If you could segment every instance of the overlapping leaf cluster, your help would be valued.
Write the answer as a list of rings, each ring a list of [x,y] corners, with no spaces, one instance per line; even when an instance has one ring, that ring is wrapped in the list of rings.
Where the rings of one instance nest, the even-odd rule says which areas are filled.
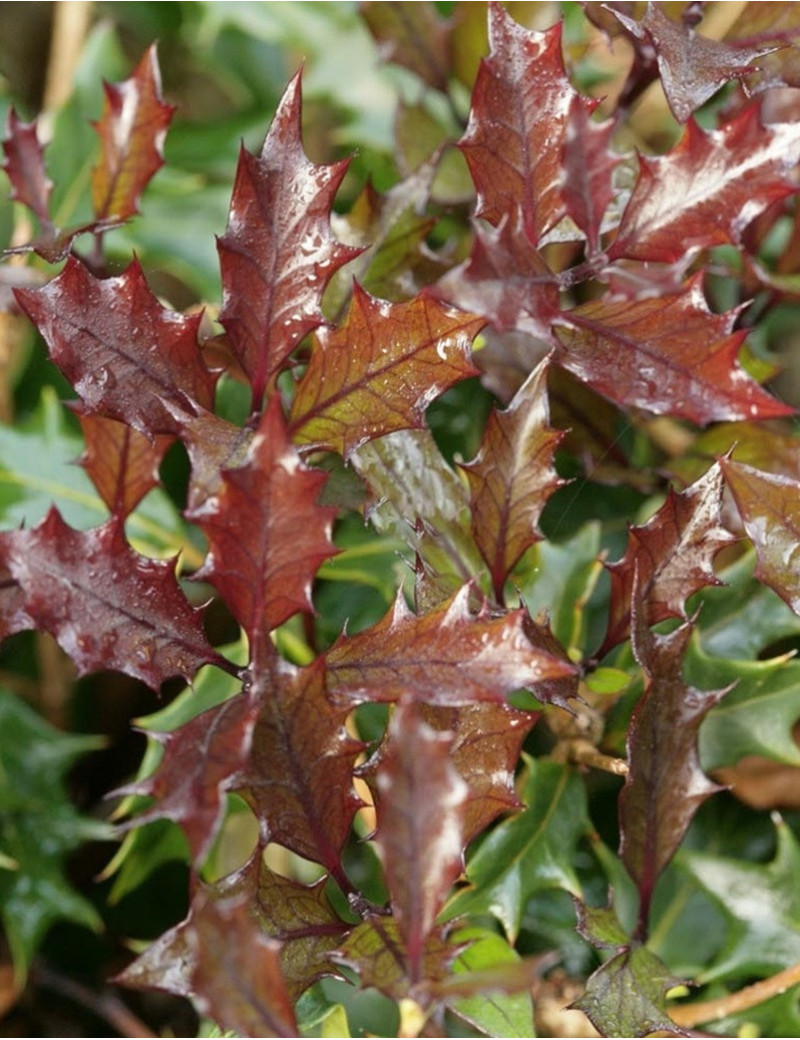
[[[798,715],[788,662],[755,661],[780,636],[800,632],[788,610],[768,599],[784,630],[765,630],[746,662],[714,651],[727,618],[715,622],[716,556],[746,535],[754,543],[753,612],[774,592],[799,614],[800,477],[793,438],[778,423],[793,411],[760,385],[746,342],[751,297],[767,308],[793,293],[800,124],[790,102],[776,111],[772,86],[792,82],[792,51],[777,59],[747,4],[727,43],[697,35],[688,8],[675,19],[655,4],[635,16],[613,4],[588,15],[627,41],[633,60],[607,119],[566,70],[561,25],[532,33],[495,2],[488,7],[488,54],[478,70],[459,147],[477,200],[441,223],[436,179],[452,156],[435,148],[383,197],[368,188],[332,231],[332,210],[348,164],[316,165],[302,148],[300,75],[288,87],[259,154],[241,150],[226,231],[218,240],[222,293],[216,336],[199,315],[174,312],[155,295],[137,259],[111,277],[102,264],[107,227],[137,213],[140,195],[158,168],[172,108],[162,100],[153,50],[125,83],[107,87],[92,184],[93,224],[60,232],[51,220],[45,158],[34,128],[10,117],[4,154],[13,194],[39,222],[30,248],[64,268],[44,286],[15,293],[74,392],[87,446],[82,463],[110,515],[99,527],[74,529],[55,505],[39,524],[0,535],[2,635],[35,628],[52,634],[82,674],[114,668],[158,689],[170,678],[203,679],[180,695],[179,723],[151,734],[162,750],[129,788],[137,826],[168,819],[183,828],[196,877],[189,915],[126,969],[124,982],[192,996],[201,1011],[242,1035],[296,1036],[303,995],[328,975],[372,986],[403,1008],[403,1029],[437,1030],[453,1014],[483,1031],[532,1035],[530,990],[542,965],[512,952],[540,895],[562,889],[576,898],[580,935],[607,952],[579,1004],[605,1036],[676,1030],[664,997],[675,977],[653,938],[654,896],[700,806],[722,788],[703,772],[757,752],[798,761],[789,733]],[[326,643],[312,633],[316,582],[337,572],[337,534],[348,510],[347,472],[356,473],[372,531],[398,548],[405,581],[384,617]],[[622,771],[617,875],[634,895],[634,913],[586,906],[575,860],[579,842],[595,841],[580,763]],[[205,539],[201,567],[142,555],[132,546],[128,528],[175,440],[189,455],[186,519]],[[444,22],[428,4],[365,4],[370,31],[433,92],[448,93],[460,19]],[[565,551],[549,518],[577,467],[592,486],[625,484],[651,518],[629,528],[624,554],[607,563],[591,524]],[[473,459],[448,461],[427,425],[431,403],[479,374],[506,399],[492,408]],[[629,108],[658,79],[680,129],[664,154],[626,153],[624,132]],[[204,872],[235,794],[257,823],[256,845],[244,866],[213,881]],[[187,580],[206,583],[242,630],[244,661],[210,644]],[[762,739],[727,736],[759,715],[768,683],[783,697],[780,716]],[[214,412],[220,378],[246,385],[248,413],[241,424]],[[311,886],[263,856],[268,847],[316,865]],[[718,306],[708,274],[712,260],[741,294],[734,305]],[[540,713],[546,715],[552,754],[521,754]],[[707,978],[736,978],[745,963],[723,953]],[[358,833],[375,853],[369,885],[351,840]],[[709,868],[699,853],[684,860],[697,889],[707,886]],[[464,927],[487,914],[496,917],[505,939]],[[777,233],[790,241],[770,267],[761,245]],[[694,113],[726,83],[734,84],[701,125]],[[687,602],[699,592],[709,601],[699,621]],[[87,257],[79,235],[95,236]]]

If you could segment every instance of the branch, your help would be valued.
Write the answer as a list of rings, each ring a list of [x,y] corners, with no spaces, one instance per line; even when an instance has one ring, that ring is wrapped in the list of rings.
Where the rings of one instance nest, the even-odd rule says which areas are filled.
[[[683,1005],[669,1009],[669,1015],[677,1025],[687,1028],[720,1019],[729,1015],[750,1009],[773,997],[781,995],[794,985],[800,983],[800,961],[780,973],[746,987],[739,991],[714,1000]]]

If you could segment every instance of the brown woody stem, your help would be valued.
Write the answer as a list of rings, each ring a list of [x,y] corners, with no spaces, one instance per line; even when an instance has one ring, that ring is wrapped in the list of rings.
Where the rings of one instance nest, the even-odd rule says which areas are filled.
[[[720,1019],[729,1015],[744,1011],[756,1006],[773,997],[781,995],[791,987],[800,983],[800,961],[779,973],[736,992],[714,1000],[676,1006],[669,1009],[669,1015],[676,1025],[687,1028]]]

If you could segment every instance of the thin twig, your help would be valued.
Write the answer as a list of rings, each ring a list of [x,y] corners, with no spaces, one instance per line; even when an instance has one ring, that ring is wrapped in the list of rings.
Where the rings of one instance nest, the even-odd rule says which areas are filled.
[[[78,982],[48,967],[37,966],[33,973],[35,982],[43,987],[61,994],[112,1025],[117,1032],[126,1037],[154,1038],[158,1036],[117,997],[107,990],[98,994]]]
[[[785,992],[791,987],[800,983],[800,961],[780,973],[760,981],[734,993],[713,1000],[676,1006],[669,1009],[669,1015],[676,1024],[685,1028],[691,1028],[697,1025],[718,1020],[732,1014],[747,1010]]]

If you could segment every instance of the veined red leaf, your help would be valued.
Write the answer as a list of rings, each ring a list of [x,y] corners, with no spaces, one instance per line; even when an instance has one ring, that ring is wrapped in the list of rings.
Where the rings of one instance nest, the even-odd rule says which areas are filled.
[[[499,701],[517,688],[534,688],[546,679],[572,674],[575,669],[533,645],[526,636],[524,611],[513,611],[501,617],[471,614],[468,604],[470,586],[465,586],[449,602],[421,616],[410,613],[399,593],[393,612],[371,628],[353,636],[341,635],[326,656],[328,688],[337,699],[350,703],[364,701],[395,701],[407,696],[424,703],[454,708],[480,701]]]
[[[726,243],[738,243],[746,226],[772,203],[796,191],[796,181],[791,174],[800,157],[800,125],[788,123],[764,126],[754,103],[717,131],[704,131],[690,118],[683,136],[670,153],[661,157],[639,157],[640,169],[638,180],[624,213],[618,234],[608,253],[609,260],[624,257],[645,261],[678,262],[699,250]]]
[[[459,145],[466,158],[478,195],[477,215],[498,226],[503,218],[520,212],[526,238],[532,247],[565,215],[562,161],[570,110],[577,95],[566,76],[561,51],[561,23],[542,33],[526,31],[514,21],[501,4],[495,2],[490,5],[490,56],[482,61],[473,92],[471,113],[467,130]]]
[[[279,398],[272,398],[249,447],[245,461],[238,468],[223,470],[221,490],[188,516],[208,535],[210,548],[206,563],[195,577],[209,581],[217,588],[250,639],[252,655],[257,656],[255,648],[269,636],[269,632],[300,611],[311,611],[311,585],[319,565],[337,551],[329,537],[336,510],[319,506],[317,501],[328,474],[305,467],[288,438]]]
[[[194,866],[199,869],[209,852],[224,816],[225,794],[246,764],[259,705],[243,693],[201,713],[179,728],[169,733],[150,733],[164,745],[163,757],[153,776],[124,788],[122,793],[148,795],[157,801],[153,808],[135,817],[130,826],[139,826],[152,820],[166,818],[180,824],[186,834]]]
[[[97,220],[125,220],[138,212],[139,198],[152,177],[163,164],[163,142],[175,108],[162,100],[160,75],[155,45],[151,45],[145,53],[130,78],[118,84],[105,83],[105,105],[100,119],[95,125],[101,144],[101,159],[92,171],[92,202]]]
[[[720,584],[713,571],[713,559],[722,548],[736,540],[720,523],[723,483],[721,468],[716,464],[684,492],[678,493],[671,489],[665,502],[646,524],[629,527],[629,542],[625,555],[621,560],[606,565],[611,575],[610,615],[606,638],[598,656],[602,656],[627,637],[630,626],[634,581],[636,576],[645,624],[652,625],[670,617],[686,618],[684,604],[690,595],[706,586]]]
[[[706,777],[700,767],[697,742],[699,728],[707,713],[727,693],[727,689],[703,691],[688,686],[682,678],[682,661],[693,628],[688,622],[668,635],[658,636],[650,632],[635,589],[631,624],[634,654],[644,674],[645,688],[634,712],[628,732],[627,745],[629,770],[619,802],[620,856],[639,890],[640,902],[636,939],[646,940],[651,901],[656,882],[678,848],[696,811],[705,800],[721,788]]]
[[[615,403],[689,420],[701,426],[715,421],[762,419],[791,415],[794,411],[771,396],[737,364],[737,357],[747,331],[732,331],[736,313],[712,314],[706,304],[698,276],[681,293],[634,300],[596,300],[566,311],[555,331],[562,345],[554,360]]]
[[[334,706],[326,694],[323,661],[319,660],[302,670],[284,668],[256,676],[254,694],[260,696],[262,707],[254,734],[250,762],[241,780],[241,791],[260,821],[265,841],[274,841],[303,856],[325,866],[338,882],[344,881],[339,857],[360,801],[353,790],[352,775],[355,760],[363,746],[348,736],[343,724],[350,706]]]
[[[450,75],[450,24],[442,19],[433,3],[423,2],[391,4],[367,2],[362,5],[362,17],[379,46],[382,60],[394,62],[412,71],[425,83],[437,90],[446,91]]]
[[[796,613],[800,615],[800,482],[790,477],[763,472],[745,464],[723,459],[720,463],[727,483],[732,492],[747,533],[754,543],[758,560],[756,576],[771,587]]]
[[[0,534],[0,559],[23,592],[22,602],[12,618],[15,628],[39,628],[50,632],[75,663],[80,675],[108,668],[132,675],[157,690],[165,679],[179,675],[190,681],[202,664],[216,664],[229,670],[233,668],[210,647],[203,632],[202,612],[191,607],[177,583],[174,561],[158,561],[138,555],[127,543],[118,517],[100,527],[82,533],[67,526],[55,507],[36,528]]]
[[[347,457],[354,448],[373,438],[402,428],[423,428],[426,405],[456,382],[477,373],[469,358],[470,343],[484,323],[484,318],[452,309],[424,294],[409,302],[391,304],[372,297],[355,284],[352,303],[345,322],[337,329],[322,328],[316,335],[310,363],[296,391],[290,417],[290,430],[296,443],[304,447],[326,447]]]
[[[598,252],[600,247],[600,233],[604,215],[614,196],[613,174],[620,158],[609,150],[610,141],[616,128],[613,119],[599,124],[591,118],[596,105],[576,94],[572,98],[563,148],[563,183],[564,201],[567,213],[586,236],[590,256]]]
[[[666,15],[658,4],[648,3],[644,17],[638,22],[612,7],[613,13],[631,33],[641,40],[649,39],[655,49],[661,81],[670,107],[678,122],[683,123],[726,83],[735,78],[741,78],[757,69],[752,63],[775,48],[768,46],[736,46],[700,35],[682,20],[676,21]]]
[[[39,140],[36,123],[25,123],[21,121],[12,106],[8,112],[3,143],[4,160],[2,167],[11,184],[11,198],[25,205],[36,215],[44,229],[52,229],[49,207],[53,184],[47,174],[44,164],[42,145]]]
[[[402,936],[408,961],[408,974],[412,984],[421,981],[425,945],[451,886],[461,872],[463,864],[463,822],[469,789],[450,761],[453,734],[434,730],[423,719],[418,706],[411,698],[400,701],[389,725],[388,745],[383,751],[375,776],[376,806],[378,823],[375,840],[380,852],[394,916]]]
[[[548,416],[546,378],[548,365],[546,361],[536,368],[505,411],[493,411],[489,419],[479,453],[475,460],[464,466],[471,490],[472,528],[476,542],[488,565],[497,599],[502,602],[504,584],[510,572],[525,550],[541,537],[537,530],[538,519],[548,497],[562,484],[553,467],[553,457],[562,435],[547,426]]]
[[[92,480],[100,496],[111,512],[120,519],[127,517],[145,496],[159,481],[159,466],[172,439],[169,435],[156,436],[152,440],[126,424],[93,413],[77,410],[87,448],[79,461]]]
[[[47,342],[51,357],[74,387],[88,409],[122,421],[149,437],[159,433],[178,433],[179,425],[167,405],[171,403],[180,410],[191,410],[193,402],[207,409],[213,405],[215,378],[204,365],[196,338],[201,315],[184,316],[162,306],[148,286],[137,259],[118,277],[97,280],[80,261],[71,256],[61,274],[39,290],[16,290],[17,299]]]
[[[189,487],[187,512],[191,514],[201,511],[208,501],[219,494],[223,487],[222,473],[245,464],[254,434],[250,426],[240,427],[199,407],[191,413],[176,408],[173,413],[179,426],[181,439],[185,445],[191,461],[191,478]]]
[[[560,311],[558,282],[540,255],[528,242],[523,232],[521,215],[516,212],[503,218],[497,228],[477,223],[471,255],[468,260],[451,271],[437,283],[436,292],[457,306],[482,314],[499,331],[517,330],[552,343],[550,323]]]
[[[254,411],[259,409],[264,392],[283,367],[301,339],[324,321],[319,304],[328,281],[337,269],[361,251],[336,242],[330,231],[330,218],[334,197],[347,168],[347,161],[324,167],[309,162],[302,145],[300,74],[290,84],[281,101],[259,157],[241,150],[226,233],[218,243],[224,297],[219,317],[226,330],[232,351],[251,381]]]

